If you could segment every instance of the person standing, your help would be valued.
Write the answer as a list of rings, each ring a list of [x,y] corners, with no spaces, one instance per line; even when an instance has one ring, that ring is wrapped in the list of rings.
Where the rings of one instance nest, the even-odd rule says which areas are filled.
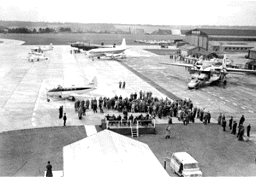
[[[223,131],[226,131],[226,123],[225,116],[222,120]]]
[[[232,134],[236,135],[237,124],[236,121],[234,121],[232,130]]]
[[[208,124],[210,124],[211,116],[211,114],[208,110]]]
[[[250,132],[251,128],[250,123],[247,127],[247,136],[250,137]]]
[[[166,128],[166,134],[165,139],[170,139],[171,127],[171,125],[169,123]]]
[[[63,106],[60,106],[59,109],[59,118],[60,120],[63,116]]]
[[[244,139],[243,140],[244,132],[245,130],[243,125],[241,123],[240,125],[240,129],[238,139],[239,141],[243,141]]]
[[[172,123],[172,119],[170,116],[168,119],[168,124],[166,128],[166,134],[165,139],[170,139],[171,127]]]
[[[119,81],[119,86],[120,90],[122,86],[122,82],[120,81]]]
[[[53,177],[52,170],[52,164],[51,166],[50,161],[48,161],[48,165],[46,167],[47,171],[46,172],[46,177]]]
[[[125,89],[126,82],[124,80],[123,85],[123,87],[121,88]]]
[[[221,112],[218,118],[218,124],[221,125],[222,114]]]
[[[245,120],[245,118],[243,114],[241,118],[240,117],[239,125],[242,124],[242,126]]]
[[[233,118],[232,115],[229,121],[229,125],[231,131],[232,128]]]
[[[64,123],[63,127],[64,126],[66,126],[67,117],[65,112],[63,117]]]

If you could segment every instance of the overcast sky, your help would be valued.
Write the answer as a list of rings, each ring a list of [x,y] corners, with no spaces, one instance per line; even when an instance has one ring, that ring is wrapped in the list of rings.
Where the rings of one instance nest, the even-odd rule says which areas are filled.
[[[111,23],[134,24],[176,25],[245,25],[256,26],[256,1],[249,1],[209,0],[126,0],[38,0],[5,0],[0,3],[0,20],[38,21],[57,22],[69,22],[92,23]]]

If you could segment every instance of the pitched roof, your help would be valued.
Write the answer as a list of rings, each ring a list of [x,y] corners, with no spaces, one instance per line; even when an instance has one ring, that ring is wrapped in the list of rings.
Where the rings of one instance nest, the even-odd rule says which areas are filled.
[[[255,48],[251,48],[250,51],[256,51],[256,46]]]
[[[208,35],[217,35],[234,36],[256,36],[256,30],[252,30],[236,29],[212,29],[208,28],[210,29],[202,28],[196,28],[198,29],[191,30],[186,33],[188,33],[192,31],[197,30],[207,34]]]
[[[186,51],[191,50],[197,48],[197,47],[193,45],[186,44],[179,47],[180,50],[188,50]]]
[[[152,34],[165,35],[172,35],[172,30],[163,29],[159,29],[156,31],[152,32]]]
[[[127,137],[108,130],[105,130],[98,133],[83,139],[67,146],[63,147],[63,171],[65,177],[70,176],[92,176],[96,177],[109,176],[115,177],[124,176],[124,177],[139,176],[156,177],[154,176],[168,177],[168,174],[155,156],[150,149],[147,144],[137,141]]]

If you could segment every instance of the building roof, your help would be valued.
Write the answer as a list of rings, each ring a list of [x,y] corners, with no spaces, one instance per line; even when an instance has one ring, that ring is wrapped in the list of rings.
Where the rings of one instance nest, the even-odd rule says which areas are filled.
[[[127,137],[108,130],[105,130],[98,133],[66,146],[63,149],[63,171],[65,177],[74,176],[91,176],[96,177],[109,176],[116,177],[125,176],[123,177],[139,176],[156,177],[154,176],[168,177],[168,174],[155,156],[150,149],[147,144],[137,141]]]
[[[197,47],[193,45],[186,44],[181,46],[180,45],[179,49],[184,51],[185,49],[187,51],[192,50],[196,48],[197,48]]]
[[[157,29],[159,30],[152,32],[152,34],[163,35],[172,35],[172,30],[161,29]]]
[[[256,46],[255,48],[251,48],[250,51],[256,51]]]
[[[256,30],[252,30],[236,29],[212,29],[208,28],[210,29],[202,28],[196,28],[198,29],[194,29],[187,32],[185,33],[187,34],[191,33],[193,31],[200,31],[208,35],[213,35],[220,36],[218,35],[224,36],[222,35],[227,36],[256,36]]]
[[[245,63],[251,65],[256,65],[256,60],[254,60],[252,61]]]

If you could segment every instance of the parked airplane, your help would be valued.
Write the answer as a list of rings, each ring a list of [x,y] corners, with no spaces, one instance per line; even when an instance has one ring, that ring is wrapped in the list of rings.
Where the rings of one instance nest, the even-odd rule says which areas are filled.
[[[52,43],[48,46],[44,47],[40,47],[40,46],[32,48],[30,52],[28,53],[31,54],[40,55],[41,53],[51,50],[53,50],[53,46]]]
[[[48,57],[45,56],[44,52],[51,50],[53,50],[53,47],[52,42],[49,46],[45,47],[39,47],[41,46],[33,48],[32,48],[30,52],[29,53],[28,57],[28,61],[32,61],[31,62],[35,61],[44,60],[48,60]]]
[[[48,103],[50,101],[49,97],[61,98],[66,99],[64,98],[71,99],[73,101],[75,101],[77,97],[81,97],[81,94],[87,93],[91,91],[96,89],[97,87],[97,79],[95,76],[92,81],[88,85],[77,87],[74,86],[70,87],[65,87],[59,86],[56,88],[51,89],[48,91],[47,92],[47,99]]]
[[[45,56],[44,53],[41,53],[41,55],[37,54],[38,55],[30,54],[29,53],[28,60],[28,61],[33,62],[33,61],[48,60],[48,57]]]
[[[254,70],[241,69],[233,68],[228,68],[226,65],[226,55],[225,55],[222,62],[222,65],[218,66],[211,64],[213,65],[205,65],[204,63],[200,65],[192,64],[172,63],[168,63],[170,64],[165,63],[163,64],[171,65],[187,67],[193,72],[190,82],[188,84],[188,88],[191,89],[197,89],[201,87],[213,84],[219,83],[226,83],[226,75],[229,73],[240,73],[238,72],[247,73],[252,73],[256,74],[256,71]]]
[[[77,42],[69,44],[72,46],[70,47],[72,47],[83,50],[84,51],[88,51],[93,49],[102,48],[110,48],[110,46],[105,46],[103,42],[101,45],[99,45],[93,44],[81,42]]]
[[[100,57],[111,57],[109,58],[113,59],[118,57],[125,58],[125,53],[124,53],[126,49],[126,42],[124,38],[122,41],[122,42],[121,46],[115,46],[115,44],[113,48],[101,48],[89,50],[87,53],[88,57],[91,58],[98,57],[96,58],[100,59]]]

